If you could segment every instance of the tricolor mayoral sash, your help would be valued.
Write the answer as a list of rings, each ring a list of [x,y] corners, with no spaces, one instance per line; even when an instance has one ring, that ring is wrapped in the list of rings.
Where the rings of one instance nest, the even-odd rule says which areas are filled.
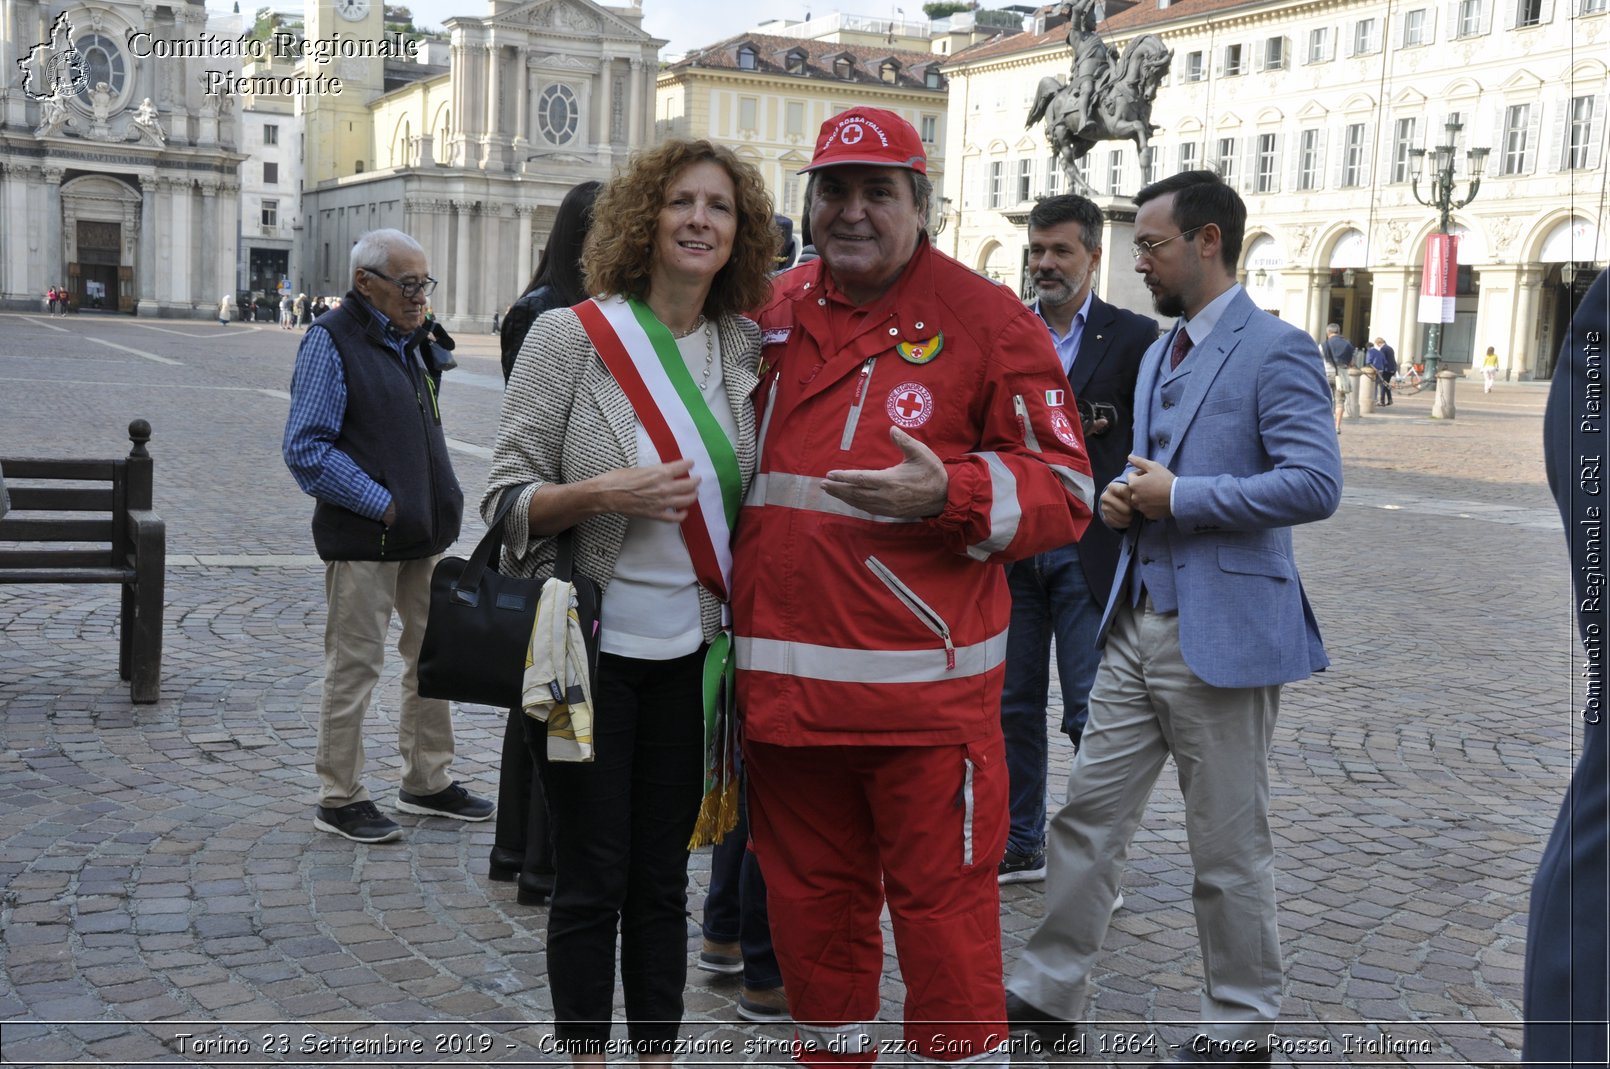
[[[698,583],[725,604],[730,601],[731,533],[742,501],[741,477],[736,451],[716,420],[681,355],[676,340],[644,302],[615,296],[583,302],[573,307],[601,359],[627,397],[662,463],[685,458],[693,460],[693,473],[702,477],[697,499],[680,525]]]

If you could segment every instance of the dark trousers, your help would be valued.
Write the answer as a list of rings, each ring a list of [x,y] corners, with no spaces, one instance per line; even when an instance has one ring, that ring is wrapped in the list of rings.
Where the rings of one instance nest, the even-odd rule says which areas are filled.
[[[553,827],[557,875],[549,919],[547,955],[557,1037],[565,1051],[601,1052],[609,1033],[615,983],[616,930],[621,945],[620,968],[629,1036],[638,1053],[671,1053],[682,1015],[687,962],[687,850],[703,792],[702,669],[705,651],[698,652],[666,662],[601,655],[595,695],[594,759],[591,763],[555,762],[539,751],[539,769]]]
[[[781,973],[773,947],[766,898],[766,887],[758,860],[749,846],[747,787],[745,783],[741,792],[738,824],[713,848],[709,887],[703,910],[703,935],[716,943],[740,943],[743,962],[743,985],[753,991],[769,990],[782,985]]]
[[[553,860],[547,805],[537,777],[533,747],[545,749],[545,725],[516,709],[510,709],[502,746],[498,804],[494,842],[496,847],[512,856],[523,856],[522,871],[530,876],[552,876]]]

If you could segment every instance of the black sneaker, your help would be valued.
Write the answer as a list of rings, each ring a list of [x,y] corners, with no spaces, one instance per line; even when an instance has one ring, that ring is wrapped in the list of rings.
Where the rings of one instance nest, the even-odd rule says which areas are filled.
[[[1044,881],[1047,872],[1045,855],[1043,851],[1030,855],[1024,854],[1008,849],[1005,853],[998,869],[998,883],[1002,885],[1019,883]]]
[[[357,842],[370,843],[382,843],[398,839],[403,832],[399,825],[382,814],[371,801],[362,801],[335,808],[316,806],[314,824],[317,829],[333,833]]]
[[[1023,998],[1008,990],[1005,995],[1005,1008],[1009,1033],[1029,1033],[1045,1041],[1058,1045],[1058,1049],[1067,1052],[1077,1045],[1078,1029],[1077,1023],[1060,1019],[1028,1003]]]
[[[396,805],[398,811],[421,815],[440,816],[471,822],[485,821],[492,816],[496,808],[494,801],[473,795],[455,781],[443,790],[427,796],[417,796],[399,788]]]

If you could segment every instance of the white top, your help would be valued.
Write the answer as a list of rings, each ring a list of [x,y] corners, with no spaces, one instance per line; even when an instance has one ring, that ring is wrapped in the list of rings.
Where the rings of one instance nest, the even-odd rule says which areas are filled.
[[[611,654],[647,660],[669,660],[695,652],[702,642],[697,584],[679,524],[631,516],[600,614],[600,649]],[[696,386],[704,373],[707,351],[713,351],[710,379],[702,391],[706,403],[729,441],[736,442],[737,430],[723,383],[720,340],[713,322],[676,343]],[[660,463],[659,455],[639,420],[635,425],[639,467]],[[705,480],[716,479],[716,473],[694,467],[693,474]]]

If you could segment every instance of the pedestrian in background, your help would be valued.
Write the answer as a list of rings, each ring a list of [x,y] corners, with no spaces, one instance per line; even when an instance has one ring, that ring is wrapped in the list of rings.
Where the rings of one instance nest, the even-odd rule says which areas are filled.
[[[1375,401],[1377,405],[1384,407],[1392,404],[1392,382],[1397,370],[1391,351],[1380,338],[1376,338],[1366,354],[1366,364],[1375,371],[1374,382]]]
[[[1347,394],[1351,386],[1349,372],[1353,362],[1354,350],[1352,343],[1340,333],[1340,325],[1331,322],[1326,328],[1326,339],[1321,347],[1331,384],[1335,426],[1337,434],[1341,432]]]
[[[404,663],[398,724],[402,768],[396,810],[475,822],[490,818],[494,803],[471,794],[448,775],[455,750],[449,702],[421,697],[417,690],[418,657],[427,619],[432,570],[460,530],[462,494],[448,454],[438,399],[444,360],[425,326],[423,307],[436,282],[429,275],[425,252],[414,238],[398,230],[377,230],[361,236],[350,252],[351,289],[339,310],[326,315],[304,335],[296,360],[282,454],[301,489],[316,498],[312,529],[316,548],[326,565],[325,665],[315,765],[321,785],[314,827],[360,842],[379,843],[399,838],[402,828],[378,811],[363,784],[363,722],[383,665],[386,636],[394,611],[404,625],[398,647]]]
[[[221,299],[218,312],[219,321],[221,325],[228,325],[235,315],[235,299],[233,294],[227,292]]]
[[[1103,524],[1092,523],[1079,540],[1006,565],[1012,604],[1001,715],[1010,781],[1011,825],[998,879],[1003,884],[1044,879],[1048,759],[1047,726],[1051,655],[1054,647],[1063,701],[1061,728],[1077,750],[1087,718],[1088,697],[1100,656],[1096,635],[1118,560],[1119,536]],[[1083,196],[1070,194],[1040,200],[1028,216],[1029,269],[1038,296],[1034,308],[1045,324],[1068,379],[1077,408],[1096,486],[1104,486],[1122,472],[1131,444],[1135,382],[1141,358],[1158,334],[1156,321],[1103,301],[1092,288],[1103,256],[1101,209]]]
[[[1482,372],[1484,383],[1484,393],[1490,393],[1493,387],[1500,362],[1494,347],[1488,346],[1482,364]]]
[[[517,708],[509,710],[502,745],[496,830],[489,860],[489,878],[495,881],[515,881],[518,902],[538,906],[551,897],[556,877],[547,805],[538,775],[535,752],[546,747],[545,726]],[[586,298],[581,259],[600,182],[588,181],[573,187],[562,200],[536,270],[527,287],[502,318],[500,339],[503,371],[506,385],[536,317],[552,309],[573,306]]]
[[[586,290],[600,296],[544,314],[529,331],[508,384],[481,513],[493,523],[506,490],[517,490],[504,526],[504,572],[533,577],[552,574],[559,533],[573,530],[575,568],[602,588],[592,761],[553,760],[545,741],[534,752],[553,827],[556,878],[548,922],[546,956],[558,1047],[577,1063],[603,1063],[614,1004],[617,938],[628,1038],[641,1060],[669,1064],[683,1013],[687,963],[687,851],[704,792],[706,659],[724,628],[724,597],[731,581],[730,530],[754,470],[756,422],[751,400],[760,332],[742,313],[763,303],[775,245],[769,197],[759,172],[725,147],[674,138],[640,154],[598,195],[583,255]]]

